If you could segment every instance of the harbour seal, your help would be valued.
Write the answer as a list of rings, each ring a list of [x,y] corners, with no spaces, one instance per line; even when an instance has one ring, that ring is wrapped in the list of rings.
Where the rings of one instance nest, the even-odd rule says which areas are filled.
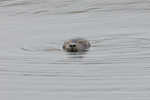
[[[64,50],[73,52],[74,51],[82,51],[87,49],[91,47],[90,43],[88,43],[90,42],[85,39],[81,38],[74,38],[76,39],[71,39],[67,41],[63,44],[63,48]]]

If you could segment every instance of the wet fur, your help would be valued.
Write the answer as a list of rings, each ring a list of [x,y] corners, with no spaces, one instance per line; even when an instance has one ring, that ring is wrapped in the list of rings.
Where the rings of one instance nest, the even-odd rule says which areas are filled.
[[[87,39],[79,38],[75,38],[77,39],[71,39],[65,42],[63,46],[63,49],[69,51],[79,51],[87,49],[92,46],[90,45],[89,41],[85,40]],[[72,43],[76,45],[73,49],[70,47],[69,48],[70,43],[71,45]]]

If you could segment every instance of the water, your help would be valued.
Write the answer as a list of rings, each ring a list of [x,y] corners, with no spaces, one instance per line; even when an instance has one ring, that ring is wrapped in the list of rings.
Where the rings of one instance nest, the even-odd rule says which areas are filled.
[[[108,100],[114,100],[118,99],[125,100],[150,100],[150,88],[149,84],[150,72],[150,29],[150,21],[149,23],[150,16],[149,12],[150,8],[150,1],[146,0],[128,0],[124,1],[116,0],[96,0],[92,1],[88,0],[50,0],[52,1],[42,0],[38,1],[34,0],[0,0],[0,68],[0,96],[2,100],[63,100],[101,100],[99,99]],[[82,37],[88,39],[92,46],[88,52],[71,53],[63,51],[62,46],[64,41],[76,37]]]

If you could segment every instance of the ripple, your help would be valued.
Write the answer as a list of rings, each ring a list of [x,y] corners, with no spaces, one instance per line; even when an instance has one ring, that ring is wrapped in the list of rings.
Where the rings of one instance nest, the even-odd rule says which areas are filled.
[[[0,25],[1,34],[0,41],[0,95],[1,99],[10,100],[13,98],[16,100],[22,100],[22,98],[28,100],[32,99],[41,100],[61,100],[62,98],[65,100],[81,100],[90,99],[99,100],[99,98],[106,100],[115,99],[122,100],[149,100],[150,78],[150,38],[149,31],[150,33],[149,10],[149,0],[98,0],[22,0],[0,0],[0,18],[1,16]],[[76,37],[76,36],[88,38],[92,46],[89,51],[85,52],[70,53],[62,50],[63,41],[70,37]]]
[[[1,8],[7,8],[0,12],[1,13],[15,15],[13,16],[20,15],[35,15],[39,14],[46,15],[52,14],[50,15],[67,14],[81,14],[91,12],[96,12],[96,13],[104,11],[104,12],[121,11],[130,11],[135,12],[140,11],[142,12],[149,11],[149,1],[139,2],[141,1],[125,1],[127,2],[119,1],[111,2],[110,0],[109,2],[104,0],[103,0],[99,2],[96,0],[92,1],[84,1],[78,2],[80,1],[75,1],[71,0],[71,1],[66,0],[60,1],[58,0],[51,2],[44,0],[38,1],[34,0],[30,1],[28,0],[14,1],[10,0],[4,1],[2,0],[1,3]],[[62,3],[57,3],[60,2]],[[143,5],[145,6],[140,6]]]

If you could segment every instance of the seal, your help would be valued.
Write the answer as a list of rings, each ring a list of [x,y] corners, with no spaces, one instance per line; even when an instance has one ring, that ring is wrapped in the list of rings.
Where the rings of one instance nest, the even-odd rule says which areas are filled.
[[[88,40],[81,38],[74,38],[76,39],[71,39],[65,42],[64,41],[63,48],[64,50],[73,52],[74,51],[81,51],[86,50],[91,47],[91,45]]]

